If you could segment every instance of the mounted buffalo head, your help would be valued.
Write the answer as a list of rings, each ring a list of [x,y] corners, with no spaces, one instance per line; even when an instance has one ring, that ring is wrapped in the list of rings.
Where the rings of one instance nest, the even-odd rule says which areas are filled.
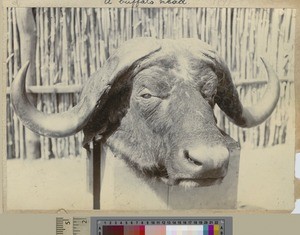
[[[28,100],[25,89],[25,77],[28,65],[23,66],[17,76],[12,86],[12,98],[14,109],[25,126],[41,135],[52,137],[62,137],[72,135],[83,129],[85,136],[83,145],[88,148],[90,142],[96,138],[105,141],[115,155],[123,159],[141,175],[158,178],[171,185],[200,186],[210,185],[221,182],[226,174],[229,160],[229,144],[226,138],[226,134],[217,127],[213,110],[215,103],[222,109],[232,122],[241,127],[252,127],[258,125],[268,118],[276,106],[279,96],[279,80],[270,65],[263,60],[268,76],[268,83],[266,91],[259,104],[253,107],[243,107],[240,101],[229,71],[223,60],[205,43],[197,39],[163,40],[148,38],[141,38],[129,41],[119,48],[115,54],[110,57],[102,68],[91,76],[83,88],[80,102],[70,110],[62,113],[48,114],[37,111]]]

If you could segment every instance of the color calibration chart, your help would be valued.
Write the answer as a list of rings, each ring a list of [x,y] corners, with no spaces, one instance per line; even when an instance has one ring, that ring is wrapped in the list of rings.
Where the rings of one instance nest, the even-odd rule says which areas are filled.
[[[91,234],[94,235],[232,235],[232,217],[224,217],[220,218],[214,217],[207,218],[197,217],[172,218],[160,217],[155,218],[151,217],[145,218],[93,218],[92,216],[91,220],[92,224],[91,229]]]

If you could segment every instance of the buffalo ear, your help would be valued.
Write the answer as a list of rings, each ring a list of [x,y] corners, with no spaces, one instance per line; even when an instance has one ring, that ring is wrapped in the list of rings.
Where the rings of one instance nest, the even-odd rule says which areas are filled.
[[[108,59],[102,68],[101,68],[89,78],[82,91],[81,95],[81,99],[86,99],[88,103],[93,109],[93,113],[89,121],[83,130],[85,135],[83,145],[85,146],[97,135],[102,134],[103,130],[109,129],[107,125],[111,122],[106,118],[108,114],[104,113],[107,111],[107,100],[111,99],[112,94],[115,95],[116,91],[121,90],[121,87],[126,85],[129,79],[134,76],[135,69],[139,66],[139,61],[147,58],[162,48],[158,40],[154,38],[136,38],[125,43]],[[117,108],[116,106],[110,108]]]

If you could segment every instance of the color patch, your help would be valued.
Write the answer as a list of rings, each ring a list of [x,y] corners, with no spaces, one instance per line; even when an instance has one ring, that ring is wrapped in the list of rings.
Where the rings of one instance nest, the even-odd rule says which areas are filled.
[[[214,225],[208,225],[208,235],[214,235]]]
[[[165,235],[166,233],[166,226],[164,225],[154,225],[150,226],[146,226],[145,229],[145,235]]]
[[[214,225],[214,235],[220,235],[220,226],[218,225]]]
[[[209,234],[208,225],[204,225],[203,228],[203,235],[208,235]]]
[[[124,235],[145,235],[145,226],[141,225],[139,226],[125,226],[124,229]]]
[[[103,235],[124,235],[124,226],[118,225],[116,226],[103,226]]]
[[[203,225],[171,225],[166,227],[166,235],[203,235]]]

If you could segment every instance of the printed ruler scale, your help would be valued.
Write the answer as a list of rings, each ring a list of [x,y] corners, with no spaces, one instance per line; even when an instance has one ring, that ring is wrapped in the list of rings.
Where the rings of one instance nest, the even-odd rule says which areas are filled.
[[[56,220],[56,235],[90,235],[90,228],[91,226],[89,217],[71,217],[67,218],[63,217],[57,217]]]
[[[56,220],[56,235],[72,235],[72,231],[71,220],[73,219],[69,218],[57,217]]]
[[[90,233],[90,218],[82,217],[76,217],[74,218],[73,219],[73,235],[89,235]]]
[[[59,235],[180,235],[232,235],[232,217],[157,217],[84,217],[65,218],[60,217],[56,219],[56,234]]]

